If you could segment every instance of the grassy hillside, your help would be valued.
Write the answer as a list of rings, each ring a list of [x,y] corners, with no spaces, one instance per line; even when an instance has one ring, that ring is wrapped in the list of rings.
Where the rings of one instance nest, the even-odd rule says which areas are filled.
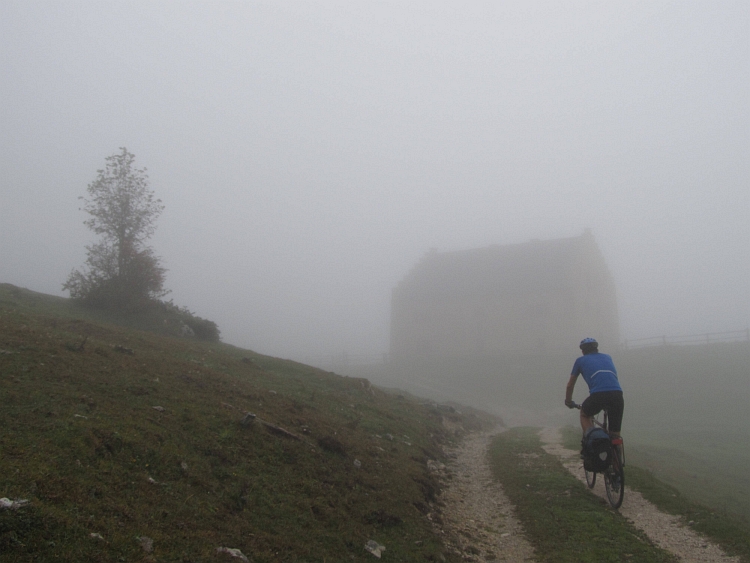
[[[630,351],[623,354],[619,364],[628,374],[628,415],[628,436],[632,444],[630,461],[653,471],[655,475],[698,500],[720,509],[742,514],[750,520],[750,477],[747,472],[750,461],[750,408],[750,343],[735,343],[698,346],[666,347]]]
[[[439,484],[427,469],[427,460],[441,457],[440,445],[454,438],[453,429],[482,425],[481,419],[372,388],[366,380],[344,377],[225,345],[173,338],[106,323],[66,301],[3,284],[0,291],[0,497],[31,501],[18,511],[0,510],[0,551],[3,561],[215,561],[217,547],[239,549],[254,562],[370,561],[374,557],[363,549],[369,539],[386,546],[383,561],[451,561],[430,526]]]

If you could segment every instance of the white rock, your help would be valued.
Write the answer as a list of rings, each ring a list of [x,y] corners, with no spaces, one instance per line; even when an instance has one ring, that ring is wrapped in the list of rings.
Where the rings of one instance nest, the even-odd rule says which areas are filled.
[[[377,558],[381,558],[381,554],[386,550],[385,546],[384,546],[373,540],[369,540],[365,546],[365,550],[372,554]]]
[[[0,499],[0,509],[16,510],[20,508],[29,503],[29,501],[25,499],[19,499],[11,500],[5,497]]]
[[[225,547],[220,547],[215,550],[218,554],[225,553],[229,555],[234,558],[237,558],[246,563],[250,563],[249,562],[248,558],[238,549],[229,548]]]
[[[136,537],[136,541],[138,541],[142,548],[146,553],[151,553],[153,550],[153,539],[145,536],[139,536],[141,537]]]

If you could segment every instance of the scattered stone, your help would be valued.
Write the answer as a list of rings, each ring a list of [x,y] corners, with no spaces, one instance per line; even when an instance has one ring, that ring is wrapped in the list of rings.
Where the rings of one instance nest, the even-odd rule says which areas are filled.
[[[442,463],[438,461],[434,460],[427,460],[427,466],[428,470],[432,473],[440,473],[446,471],[446,466]]]
[[[372,554],[377,558],[381,558],[381,554],[386,550],[385,546],[384,546],[373,540],[369,540],[365,546],[364,545],[365,550]]]
[[[237,558],[246,563],[249,563],[249,559],[238,549],[229,548],[225,547],[220,547],[216,549],[217,554],[227,554],[233,558]]]
[[[78,345],[74,344],[68,343],[65,344],[65,348],[71,351],[78,352],[82,352],[88,339],[88,334]]]
[[[359,469],[361,468],[362,464],[360,460],[356,459],[355,459],[353,463],[356,468]]]
[[[259,419],[257,420],[270,432],[276,435],[286,438],[292,439],[297,441],[301,441],[301,438],[295,434],[292,433],[281,427]]]
[[[79,418],[88,419],[88,417],[83,415],[77,414],[76,415],[75,413],[74,418]]]
[[[134,355],[134,350],[123,346],[121,345],[116,345],[112,347],[115,351],[129,355]]]
[[[269,390],[269,394],[276,395],[277,395],[277,392],[274,390]]]
[[[244,426],[248,426],[257,420],[261,424],[270,432],[279,436],[299,441],[302,441],[301,437],[279,426],[262,420],[253,413],[247,412],[240,423]]]
[[[242,426],[246,426],[253,423],[257,416],[253,413],[247,412],[241,422]]]
[[[153,539],[145,536],[141,536],[135,538],[137,542],[141,545],[142,549],[147,553],[151,553],[153,550]]]
[[[166,410],[164,407],[160,406],[155,406],[151,407],[155,410],[156,410],[159,412],[165,412]]]
[[[90,533],[90,537],[93,539],[104,540],[103,536],[101,534],[97,533]]]
[[[189,471],[188,470],[188,465],[185,461],[181,462],[181,469],[185,472]]]
[[[148,482],[151,484],[158,484],[158,482],[156,480],[149,476],[148,478]]]
[[[385,434],[385,438],[391,441],[395,440],[394,439],[393,435],[389,434]]]
[[[5,510],[17,510],[22,507],[29,503],[29,501],[25,499],[17,499],[11,500],[4,497],[0,499],[0,509]]]

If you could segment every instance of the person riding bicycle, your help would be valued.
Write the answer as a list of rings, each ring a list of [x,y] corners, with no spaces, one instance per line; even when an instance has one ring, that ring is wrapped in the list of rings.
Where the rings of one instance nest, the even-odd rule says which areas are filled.
[[[579,345],[583,355],[576,359],[566,388],[565,405],[572,409],[576,406],[572,398],[578,376],[582,375],[589,388],[590,395],[581,405],[580,420],[581,426],[585,436],[588,430],[594,426],[593,417],[605,408],[608,412],[609,420],[609,433],[613,438],[620,436],[621,426],[624,408],[623,393],[612,358],[607,354],[598,352],[598,342],[592,338],[584,338]]]

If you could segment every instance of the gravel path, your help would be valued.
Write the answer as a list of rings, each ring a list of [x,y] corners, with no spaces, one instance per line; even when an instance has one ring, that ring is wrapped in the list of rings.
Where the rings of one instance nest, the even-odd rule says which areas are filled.
[[[451,460],[448,466],[434,465],[432,470],[443,474],[443,492],[440,498],[442,505],[442,524],[438,525],[440,533],[444,534],[447,547],[466,561],[482,563],[533,561],[533,549],[523,536],[521,527],[514,515],[514,509],[499,484],[492,479],[488,459],[488,445],[494,433],[481,433],[467,436],[458,448],[447,452]]]
[[[678,517],[660,512],[654,505],[644,499],[642,495],[626,486],[624,500],[619,512],[647,535],[655,544],[679,557],[684,563],[739,563],[739,557],[729,557],[716,545],[707,540],[680,522]],[[561,443],[562,439],[558,428],[545,428],[539,433],[544,449],[549,453],[560,457],[565,467],[578,479],[585,482],[585,478],[581,460],[578,452],[564,448]],[[606,498],[603,482],[602,478],[597,478],[597,482],[593,490],[594,494]]]

